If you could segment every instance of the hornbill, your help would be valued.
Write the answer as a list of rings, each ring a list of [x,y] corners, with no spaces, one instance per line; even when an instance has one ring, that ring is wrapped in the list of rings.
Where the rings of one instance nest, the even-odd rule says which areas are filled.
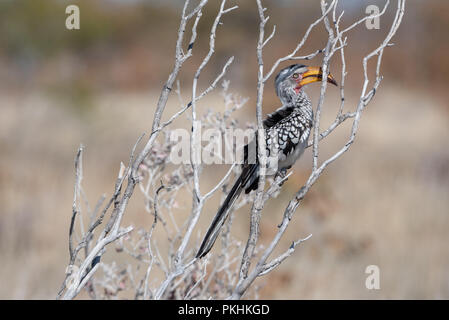
[[[311,101],[303,89],[304,86],[322,80],[322,71],[320,67],[310,67],[298,64],[293,64],[281,70],[275,78],[275,90],[282,104],[280,108],[267,116],[263,123],[265,132],[266,150],[266,156],[277,157],[277,173],[284,175],[302,154],[307,144],[313,123],[313,111]],[[256,156],[254,161],[249,161],[250,151],[257,153],[257,138],[244,147],[244,161],[241,174],[233,186],[213,220],[197,253],[195,258],[201,258],[209,252],[216,240],[233,204],[244,189],[246,194],[258,188],[259,174],[259,164]],[[330,73],[327,77],[327,82],[336,85],[338,84]]]

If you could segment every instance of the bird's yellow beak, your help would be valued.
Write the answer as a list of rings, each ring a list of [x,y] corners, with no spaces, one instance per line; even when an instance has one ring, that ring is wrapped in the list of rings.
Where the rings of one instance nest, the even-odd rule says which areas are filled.
[[[320,81],[322,81],[322,68],[320,67],[308,67],[308,71],[304,72],[302,76],[303,76],[301,81],[299,82],[299,86],[303,86],[312,83]],[[336,86],[338,85],[336,81],[333,76],[329,73],[327,77],[327,82],[332,84]]]

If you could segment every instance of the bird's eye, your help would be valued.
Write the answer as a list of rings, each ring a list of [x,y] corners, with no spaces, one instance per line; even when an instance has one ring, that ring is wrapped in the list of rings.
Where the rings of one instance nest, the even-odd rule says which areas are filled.
[[[295,79],[296,79],[300,76],[299,75],[298,73],[294,73],[292,77]]]

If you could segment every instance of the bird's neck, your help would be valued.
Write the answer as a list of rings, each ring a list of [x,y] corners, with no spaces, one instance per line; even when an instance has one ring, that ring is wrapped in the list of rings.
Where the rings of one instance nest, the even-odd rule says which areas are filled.
[[[287,88],[289,89],[283,90],[282,89],[281,94],[278,95],[283,105],[288,105],[292,106],[295,105],[299,105],[303,100],[307,100],[309,99],[307,95],[304,91],[305,90],[301,90],[298,92],[291,88]]]
[[[304,90],[301,90],[297,93],[293,91],[281,96],[281,101],[284,107],[291,107],[295,108],[299,112],[303,114],[308,118],[312,119],[313,115],[313,111],[311,101],[308,96]]]

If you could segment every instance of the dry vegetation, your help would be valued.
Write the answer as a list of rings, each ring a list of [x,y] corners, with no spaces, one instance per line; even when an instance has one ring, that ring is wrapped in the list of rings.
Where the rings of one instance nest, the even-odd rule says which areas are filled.
[[[261,286],[260,298],[447,298],[449,294],[449,281],[447,274],[449,263],[448,235],[449,219],[447,214],[449,189],[447,141],[449,122],[438,100],[416,93],[404,95],[401,87],[391,87],[375,100],[371,109],[365,114],[357,143],[341,162],[336,163],[312,190],[281,244],[282,249],[299,236],[314,235],[277,271],[256,283]],[[35,93],[25,97],[9,96],[4,94],[2,111],[5,116],[1,118],[0,199],[2,206],[0,230],[1,241],[0,298],[53,298],[63,276],[61,266],[67,263],[67,224],[72,200],[74,151],[81,140],[87,145],[84,162],[86,193],[95,197],[110,189],[118,163],[126,159],[137,134],[146,129],[151,112],[147,107],[148,94],[111,95],[99,97],[95,102],[97,108],[85,118],[74,116],[70,108],[61,108],[57,103]],[[304,159],[294,167],[295,174],[286,183],[286,193],[268,204],[261,224],[261,241],[271,239],[281,215],[273,210],[288,200],[306,176],[308,160]],[[151,225],[153,217],[143,210],[141,196],[136,194],[125,222],[144,227]],[[381,291],[369,291],[364,288],[365,266],[376,263],[381,269]],[[236,216],[232,233],[243,242],[247,234],[249,207],[243,207]],[[218,202],[208,206],[198,229],[205,230]],[[403,117],[404,121],[398,124],[395,117]],[[115,141],[114,146],[108,145],[108,141]],[[119,119],[119,126],[111,125]],[[110,262],[112,254],[105,257]],[[268,282],[270,290],[263,286]]]
[[[0,34],[8,49],[0,51],[0,112],[0,298],[54,299],[64,276],[63,266],[68,262],[67,235],[73,197],[73,160],[80,141],[86,146],[84,158],[84,186],[92,207],[103,192],[111,195],[120,162],[127,162],[131,147],[142,132],[147,132],[151,124],[160,83],[166,75],[169,61],[164,58],[176,34],[156,33],[149,21],[170,30],[178,13],[164,6],[121,10],[120,24],[114,26],[117,11],[103,11],[92,4],[82,34],[67,37],[51,25],[61,21],[53,21],[38,36],[26,34],[26,29],[35,30],[36,21],[56,15],[54,6],[48,5],[41,11],[30,1],[11,11],[2,6],[0,16],[5,24],[15,21],[32,21],[12,37],[4,27]],[[427,298],[449,298],[449,236],[447,232],[449,228],[449,122],[446,87],[449,81],[447,63],[438,49],[433,55],[424,54],[425,47],[433,46],[433,37],[423,37],[424,45],[417,47],[415,37],[405,31],[412,30],[414,35],[433,34],[440,35],[446,23],[447,2],[435,0],[437,6],[424,9],[410,5],[409,15],[395,42],[400,44],[384,56],[382,95],[377,95],[363,116],[355,145],[323,175],[307,196],[275,254],[288,247],[294,239],[314,235],[274,272],[256,281],[260,298],[290,299],[313,298]],[[243,4],[236,17],[225,21],[231,33],[222,35],[217,47],[218,59],[234,53],[229,48],[242,48],[235,58],[239,68],[230,69],[231,91],[251,97],[246,107],[239,111],[240,127],[254,121],[255,89],[255,70],[254,31],[240,21],[257,22],[254,7]],[[311,157],[309,149],[284,186],[285,192],[266,204],[261,224],[261,243],[266,244],[272,237],[281,218],[280,208],[285,206],[309,174]],[[275,56],[297,38],[298,18],[292,9],[281,19],[286,9],[273,7],[272,20],[285,20],[278,32],[283,35],[265,55]],[[154,218],[144,210],[141,192],[135,192],[123,224],[149,229]],[[245,206],[237,212],[231,233],[243,243],[247,239],[250,206]],[[218,196],[205,206],[193,238],[199,242],[219,204]],[[365,267],[372,264],[379,265],[381,272],[381,290],[368,291],[365,287]],[[342,126],[323,146],[320,152],[326,157],[347,139],[347,126]],[[205,170],[205,188],[212,186],[217,171],[224,175],[228,166],[212,166]],[[323,126],[329,123],[336,110],[330,102],[339,98],[330,91],[322,121]],[[271,87],[267,85],[263,111],[268,113],[278,106]],[[104,257],[105,262],[117,261],[117,268],[126,268],[124,256],[111,250]],[[217,94],[204,100],[201,108],[223,104]],[[350,87],[358,88],[356,79],[347,84],[348,105],[355,102]],[[167,106],[167,114],[172,114],[178,104],[174,96]],[[426,26],[414,24],[418,12],[424,14]],[[353,39],[364,50],[363,35],[355,34]],[[306,20],[312,7],[306,7],[299,17]],[[440,60],[441,73],[428,72]],[[178,207],[192,206],[189,195]],[[354,60],[358,52],[348,52],[349,59]],[[318,89],[312,89],[309,96],[318,97]],[[130,292],[122,292],[120,297],[131,298]],[[207,46],[207,42],[199,44],[199,52]],[[208,29],[200,25],[199,30],[200,35]],[[358,67],[350,66],[350,71],[356,73]],[[82,6],[88,6],[90,1],[81,1]],[[274,2],[267,1],[267,6],[274,6]],[[88,298],[84,291],[79,298]],[[433,19],[437,11],[442,15]],[[439,82],[431,82],[436,75]],[[174,125],[183,126],[182,120]]]

